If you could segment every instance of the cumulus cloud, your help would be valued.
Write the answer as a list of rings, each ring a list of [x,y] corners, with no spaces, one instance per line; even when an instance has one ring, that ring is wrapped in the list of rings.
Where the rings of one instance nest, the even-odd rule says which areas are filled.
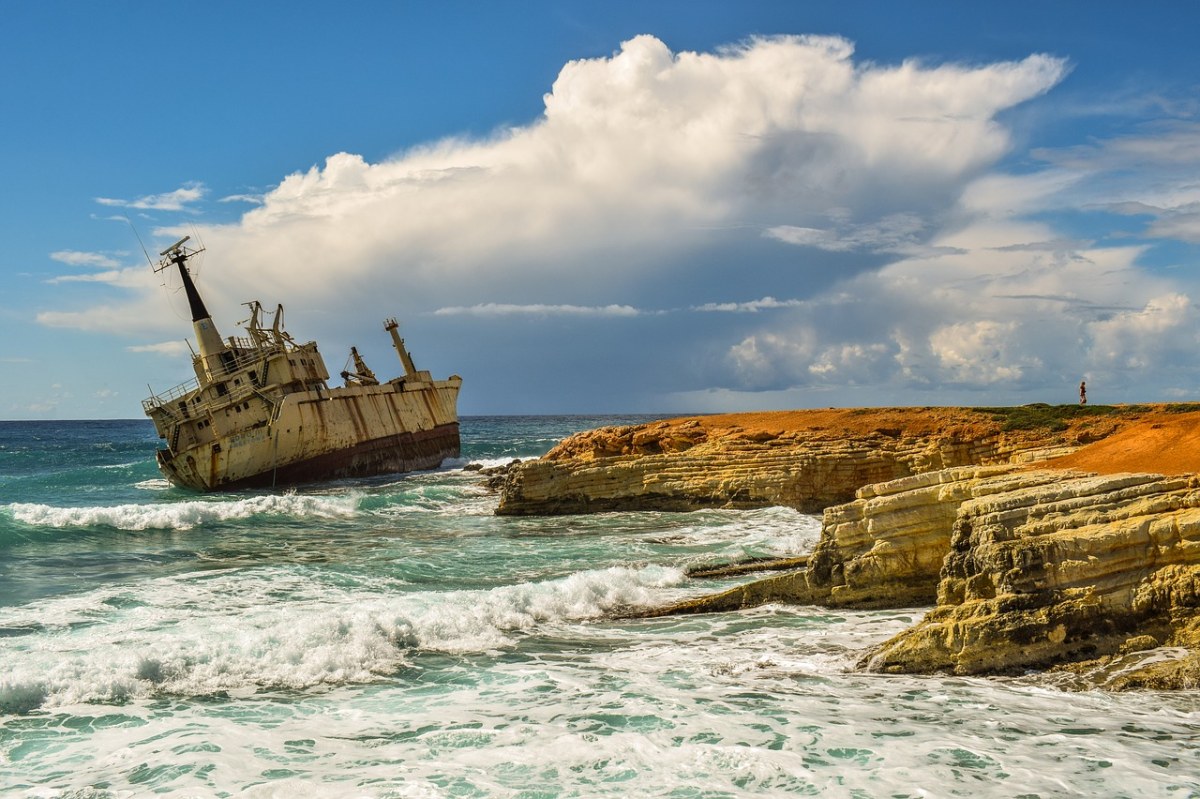
[[[1200,315],[1190,297],[1175,293],[1150,298],[1142,308],[1121,313],[1109,318],[1092,322],[1089,326],[1092,362],[1111,369],[1141,371],[1149,367],[1171,360],[1170,356],[1180,354],[1189,356],[1195,352],[1200,341]]]
[[[1187,342],[1195,313],[1178,284],[1138,268],[1141,246],[1113,246],[1068,235],[1034,214],[1096,206],[1145,215],[1153,235],[1200,236],[1199,191],[1186,185],[1200,130],[1186,125],[1037,155],[1041,169],[1006,175],[996,167],[1014,144],[1001,113],[1051,90],[1068,71],[1066,61],[1040,53],[1012,62],[930,65],[914,60],[892,65],[856,61],[852,44],[840,37],[788,36],[755,39],[711,53],[675,52],[654,36],[637,36],[608,57],[570,61],[559,73],[536,120],[477,139],[451,138],[412,148],[376,163],[345,151],[284,179],[257,200],[234,224],[198,226],[208,250],[203,287],[211,308],[231,307],[251,296],[321,311],[314,337],[365,314],[418,316],[464,344],[455,355],[481,373],[521,370],[561,383],[561,367],[619,350],[620,391],[644,379],[662,387],[671,365],[680,363],[677,390],[772,391],[821,386],[1036,386],[1096,374],[1151,368],[1165,353],[1154,337]],[[160,335],[179,326],[150,286],[142,285],[128,305],[41,312],[42,324]],[[548,342],[521,339],[504,320],[522,316],[554,319],[558,359],[529,357],[519,364],[497,364],[494,351],[527,352]],[[190,184],[174,192],[107,204],[182,211],[204,195],[203,185]],[[1149,160],[1164,178],[1157,186],[1129,182],[1136,160]],[[628,337],[619,348],[595,335],[601,325]],[[578,375],[598,386],[618,385],[593,368]],[[167,227],[163,238],[193,231]],[[588,330],[568,342],[562,332]]]
[[[1149,275],[1136,266],[1141,247],[1087,247],[1054,238],[1047,226],[1010,220],[998,222],[982,216],[968,226],[932,242],[947,252],[902,260],[839,286],[839,295],[813,298],[795,318],[781,320],[727,350],[732,374],[747,376],[735,390],[783,389],[839,382],[843,385],[873,384],[896,389],[955,386],[1022,389],[1069,383],[1086,373],[1110,387],[1143,381],[1158,367],[1197,345],[1196,307],[1186,295],[1171,291],[1171,281]],[[779,342],[803,342],[803,346],[785,346]]]
[[[836,37],[784,37],[758,39],[714,53],[675,53],[653,36],[637,36],[610,57],[573,61],[564,66],[545,100],[543,117],[480,141],[450,139],[411,149],[378,164],[349,153],[331,154],[322,165],[288,176],[235,224],[202,229],[213,272],[237,272],[255,291],[284,284],[295,295],[328,297],[330,286],[364,286],[418,302],[459,307],[498,303],[591,306],[579,299],[636,290],[648,274],[682,270],[688,255],[714,244],[713,230],[748,224],[750,236],[761,217],[788,218],[795,228],[826,220],[828,208],[848,208],[862,246],[893,247],[913,242],[924,224],[915,211],[874,206],[865,197],[941,195],[1006,151],[1010,136],[993,118],[999,111],[1047,91],[1065,72],[1064,62],[1044,55],[988,66],[855,65],[851,43]]]

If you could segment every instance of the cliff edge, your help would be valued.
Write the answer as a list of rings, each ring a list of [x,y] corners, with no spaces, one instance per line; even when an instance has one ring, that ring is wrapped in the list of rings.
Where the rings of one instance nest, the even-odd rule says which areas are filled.
[[[1200,688],[1200,477],[1200,409],[1196,406],[1132,406],[1100,408],[1029,406],[1017,409],[897,409],[808,411],[704,417],[593,431],[568,438],[541,460],[511,469],[502,488],[499,513],[566,513],[624,509],[789,506],[806,511],[824,510],[822,537],[805,565],[712,596],[647,611],[646,615],[730,610],[773,601],[848,607],[934,606],[922,621],[865,655],[859,666],[881,672],[1013,673],[1033,668],[1056,668],[1087,675],[1087,684],[1113,688]]]
[[[1069,454],[1083,445],[1111,436],[1146,415],[1142,409],[1090,408],[1036,406],[1031,409],[886,408],[880,409],[840,409],[721,415],[673,419],[635,426],[607,427],[570,436],[539,460],[514,465],[500,485],[500,515],[546,515],[628,510],[690,510],[715,507],[748,508],[782,505],[811,513],[853,498],[855,491],[865,485],[956,466],[1021,463]]]

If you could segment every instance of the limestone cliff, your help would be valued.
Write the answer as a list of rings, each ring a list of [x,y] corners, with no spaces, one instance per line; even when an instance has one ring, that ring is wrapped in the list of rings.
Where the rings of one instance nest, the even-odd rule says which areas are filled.
[[[1195,477],[1127,474],[1073,477],[1037,486],[1013,486],[969,499],[959,505],[949,547],[940,571],[936,607],[917,625],[884,644],[863,662],[869,669],[888,672],[949,671],[960,674],[987,673],[1039,667],[1164,645],[1194,648],[1200,644],[1200,484]],[[1157,684],[1179,687],[1195,664],[1177,660],[1174,672],[1164,664],[1157,665]]]
[[[1087,683],[1111,688],[1200,686],[1200,477],[1200,412],[1193,406],[1105,409],[1045,409],[893,409],[706,417],[595,431],[570,438],[539,461],[518,465],[505,476],[498,513],[518,514],[784,505],[807,511],[825,508],[821,540],[801,567],[668,608],[650,609],[646,615],[731,610],[772,601],[850,607],[934,606],[921,622],[864,656],[861,667],[886,672],[999,673],[1051,666],[1087,676]]]
[[[499,515],[541,515],[627,510],[690,510],[710,507],[745,508],[784,505],[810,513],[851,499],[861,486],[955,466],[1008,463],[1071,453],[1081,444],[1117,429],[1113,423],[1085,429],[1005,431],[1001,421],[979,412],[961,409],[861,409],[719,416],[664,421],[648,425],[604,428],[570,437],[541,459],[515,465],[500,486]]]
[[[772,601],[847,607],[899,607],[936,604],[922,621],[865,656],[860,666],[882,672],[998,673],[1075,663],[1074,670],[1101,670],[1114,657],[1164,645],[1200,651],[1200,479],[1140,474],[1098,475],[1007,466],[951,469],[864,487],[853,502],[826,509],[819,543],[804,568],[762,579],[713,595],[654,610],[649,615],[733,610]],[[1101,680],[1108,688],[1200,686],[1200,655],[1180,659],[1156,660],[1140,669],[1127,664]]]

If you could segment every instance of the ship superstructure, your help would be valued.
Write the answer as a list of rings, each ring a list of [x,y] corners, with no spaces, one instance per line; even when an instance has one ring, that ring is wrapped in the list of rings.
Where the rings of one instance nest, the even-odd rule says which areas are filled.
[[[197,346],[192,359],[195,378],[164,393],[153,393],[142,405],[166,445],[156,453],[160,469],[172,484],[201,491],[262,487],[434,468],[459,454],[460,444],[456,405],[461,377],[434,380],[428,371],[417,370],[393,319],[384,322],[404,369],[404,375],[381,383],[353,347],[354,370],[341,372],[345,386],[329,387],[329,373],[315,342],[297,344],[284,328],[283,305],[268,313],[258,301],[249,302],[250,318],[245,324],[246,337],[221,338],[194,283],[186,263],[203,249],[187,247],[187,236],[162,252],[156,271],[177,267],[189,305]]]

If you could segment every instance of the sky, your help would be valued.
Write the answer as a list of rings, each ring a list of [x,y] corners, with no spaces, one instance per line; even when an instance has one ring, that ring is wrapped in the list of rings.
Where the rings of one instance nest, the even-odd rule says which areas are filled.
[[[177,278],[154,273],[146,259],[186,234],[206,249],[194,262],[198,286],[223,335],[239,335],[248,300],[285,305],[287,327],[298,341],[318,340],[331,373],[341,372],[352,344],[383,379],[402,373],[382,323],[396,316],[419,368],[463,377],[459,414],[686,413],[839,406],[1005,405],[1076,402],[1081,379],[1092,403],[1200,401],[1200,49],[1200,6],[1191,3],[1041,2],[438,2],[11,2],[0,5],[0,375],[0,419],[139,418],[142,399],[189,379],[191,324]]]

